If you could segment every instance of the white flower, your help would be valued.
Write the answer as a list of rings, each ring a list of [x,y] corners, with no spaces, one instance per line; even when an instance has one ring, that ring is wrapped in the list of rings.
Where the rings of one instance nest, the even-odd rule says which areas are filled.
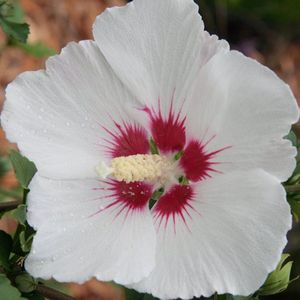
[[[284,190],[280,183],[290,176],[295,166],[295,150],[284,137],[298,117],[298,108],[290,89],[269,69],[235,51],[230,51],[227,42],[221,41],[205,32],[197,7],[191,0],[136,0],[125,7],[108,9],[97,18],[93,28],[95,40],[68,44],[61,54],[50,58],[46,64],[46,71],[28,72],[21,74],[7,89],[7,97],[1,117],[2,124],[10,141],[17,143],[22,153],[35,162],[39,171],[31,183],[28,201],[28,222],[37,230],[31,252],[26,261],[26,268],[33,276],[64,281],[82,282],[93,276],[100,280],[112,280],[162,298],[191,298],[195,296],[209,296],[215,292],[247,295],[256,290],[275,267],[286,242],[286,234],[291,226],[291,217]],[[164,187],[163,193],[153,207],[149,209],[150,195]],[[150,153],[150,137],[154,141],[160,153],[156,156]]]

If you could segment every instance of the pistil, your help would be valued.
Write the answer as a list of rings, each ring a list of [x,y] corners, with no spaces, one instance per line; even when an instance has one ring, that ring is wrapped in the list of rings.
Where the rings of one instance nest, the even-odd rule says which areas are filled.
[[[96,170],[100,177],[104,178],[109,175],[110,175],[119,181],[124,181],[127,183],[141,181],[148,181],[148,182],[164,184],[168,181],[170,177],[173,177],[176,169],[177,164],[170,158],[166,156],[155,154],[136,154],[138,155],[122,156],[112,159],[110,168],[105,165],[106,164],[101,163],[97,166]]]

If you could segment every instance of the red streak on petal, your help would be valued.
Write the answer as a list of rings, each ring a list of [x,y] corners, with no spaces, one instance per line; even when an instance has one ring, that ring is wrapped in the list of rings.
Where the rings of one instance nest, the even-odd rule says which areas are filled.
[[[121,156],[126,156],[140,154],[147,154],[149,151],[149,143],[146,132],[143,128],[135,124],[131,124],[123,123],[123,126],[115,122],[117,128],[117,132],[113,132],[108,130],[109,129],[103,128],[114,138],[108,142],[112,145],[107,149],[109,149],[109,153],[113,158]]]
[[[220,149],[209,153],[206,153],[204,148],[207,143],[205,145],[201,145],[199,141],[193,140],[187,145],[188,146],[184,149],[184,153],[180,160],[180,164],[185,172],[187,178],[192,181],[197,181],[202,180],[208,177],[211,177],[210,172],[220,172],[215,169],[212,166],[218,163],[210,161],[215,155],[231,146]]]
[[[185,130],[185,117],[180,119],[180,111],[176,116],[173,110],[172,104],[167,118],[165,120],[163,117],[160,108],[158,113],[154,112],[148,108],[145,108],[144,111],[147,112],[150,117],[151,124],[150,125],[152,136],[159,150],[163,152],[173,151],[177,151],[182,150],[185,144],[186,139]]]
[[[194,193],[192,187],[188,185],[181,185],[173,185],[168,192],[161,197],[158,201],[154,208],[154,217],[159,221],[159,225],[161,225],[162,221],[165,221],[165,228],[167,225],[171,216],[172,218],[175,230],[176,218],[180,217],[187,227],[186,216],[187,215],[191,217],[188,211],[188,208],[194,209],[190,202],[193,201]]]
[[[103,208],[91,216],[93,216],[103,211],[108,209],[115,208],[116,213],[115,217],[119,216],[126,209],[126,217],[131,212],[136,211],[140,211],[146,208],[152,194],[153,189],[151,185],[143,182],[136,182],[128,183],[121,181],[112,180],[106,183],[111,187],[105,190],[111,190],[112,192],[111,194],[101,198],[113,198],[112,202]]]

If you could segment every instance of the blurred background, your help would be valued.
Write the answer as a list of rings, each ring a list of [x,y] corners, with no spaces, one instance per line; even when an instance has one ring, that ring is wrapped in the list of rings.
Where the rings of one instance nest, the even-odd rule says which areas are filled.
[[[202,0],[197,2],[208,31],[228,40],[232,47],[268,66],[276,72],[284,81],[290,85],[299,103],[300,103],[300,0]],[[13,43],[0,28],[0,110],[5,97],[5,86],[20,73],[26,70],[34,70],[42,68],[47,57],[56,53],[70,41],[75,41],[92,38],[92,25],[96,16],[109,6],[124,5],[128,1],[122,0],[25,0],[15,1],[11,1],[15,8],[13,18],[21,22],[25,20],[30,26],[30,32],[27,44]],[[110,300],[124,299],[124,291],[111,285],[97,282],[92,280],[84,285],[73,284],[58,287],[68,291],[79,300],[95,300],[99,299]],[[0,128],[0,188],[17,188],[17,183],[7,159],[7,150],[13,146],[6,141],[3,133]],[[300,228],[295,224],[294,228],[289,234],[289,242],[287,250],[295,262],[293,269],[293,277],[300,274]],[[286,292],[269,298],[287,300],[295,300],[300,299],[300,281],[295,281]],[[14,230],[14,221],[7,219],[0,223],[0,228],[9,231]],[[299,132],[297,124],[294,129]]]

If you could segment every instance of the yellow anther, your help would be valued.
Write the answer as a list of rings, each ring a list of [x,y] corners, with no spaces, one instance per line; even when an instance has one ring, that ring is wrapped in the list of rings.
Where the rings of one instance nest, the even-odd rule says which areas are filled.
[[[111,162],[111,167],[112,171],[111,175],[120,181],[124,181],[128,183],[136,181],[148,181],[152,182],[156,181],[164,181],[164,177],[173,169],[174,162],[167,157],[156,154],[136,154],[138,155],[124,156],[114,158]]]

